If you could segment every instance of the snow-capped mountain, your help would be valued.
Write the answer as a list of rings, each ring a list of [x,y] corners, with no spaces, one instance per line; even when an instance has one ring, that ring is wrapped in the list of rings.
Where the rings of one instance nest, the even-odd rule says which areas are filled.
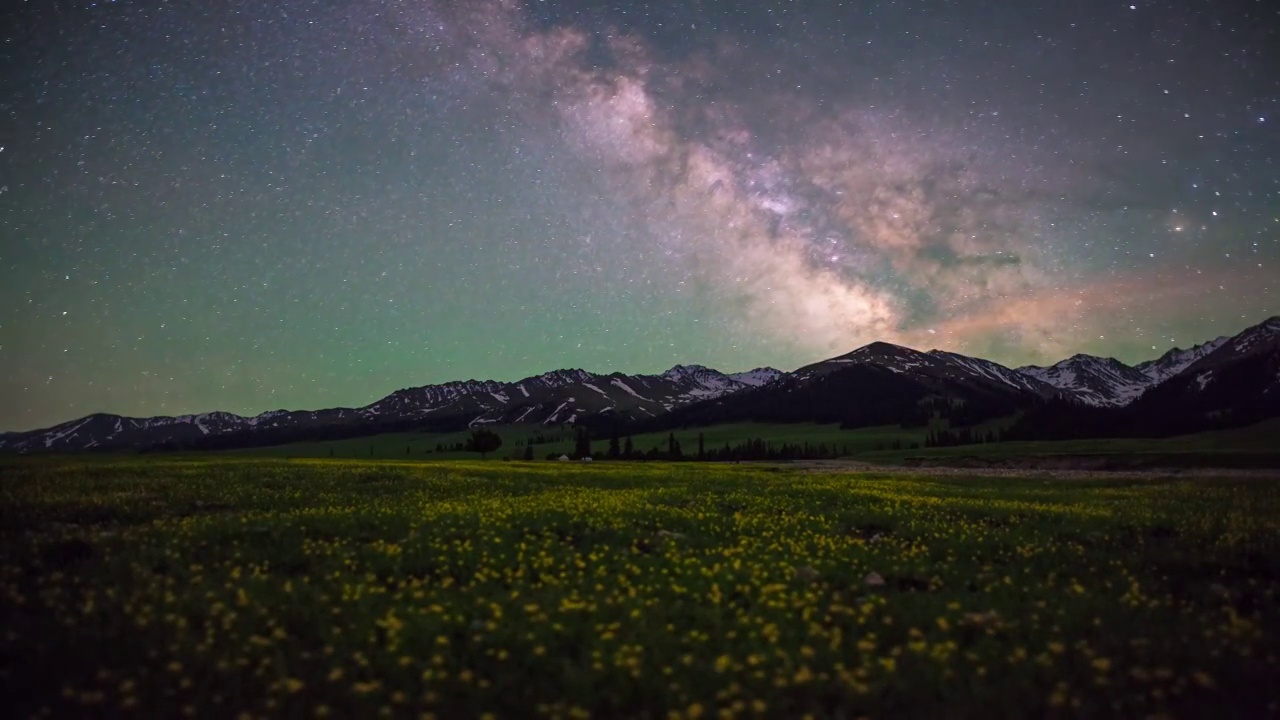
[[[884,342],[875,342],[843,355],[798,369],[791,376],[800,379],[809,379],[836,372],[855,365],[875,365],[897,374],[986,384],[1046,397],[1058,393],[1055,388],[1038,379],[990,361],[939,350],[924,352]]]
[[[1055,388],[1035,378],[1030,378],[1015,370],[984,359],[975,358],[939,350],[931,350],[928,354],[947,363],[953,369],[951,373],[953,377],[965,377],[981,378],[1043,396],[1055,395]]]
[[[301,411],[273,410],[249,417],[223,412],[142,418],[95,414],[46,429],[0,435],[0,451],[21,452],[68,451],[159,446],[183,447],[198,444],[208,436],[251,435],[279,437],[319,428],[390,427],[438,420],[440,427],[460,427],[490,424],[572,424],[588,416],[611,413],[624,420],[651,419],[683,405],[765,385],[783,375],[779,370],[760,368],[731,376],[699,365],[678,365],[659,375],[596,374],[580,369],[557,370],[509,383],[473,380],[401,389],[364,407]]]
[[[1192,431],[1209,427],[1226,427],[1250,424],[1280,415],[1280,317],[1273,317],[1222,342],[1214,341],[1214,349],[1202,355],[1179,372],[1152,387],[1129,408],[1144,426],[1168,433]]]
[[[706,398],[715,397],[747,387],[755,387],[776,378],[781,372],[768,368],[764,368],[737,374],[737,376],[728,375],[701,365],[677,365],[662,374],[662,378],[686,388],[685,392],[694,397]],[[773,373],[772,378],[766,376],[769,371]]]
[[[924,352],[880,341],[788,373],[765,367],[730,375],[701,365],[677,365],[660,374],[598,374],[579,369],[556,370],[513,382],[471,380],[401,389],[363,407],[314,410],[272,410],[249,418],[224,412],[138,418],[97,413],[39,431],[0,433],[0,452],[63,452],[95,449],[233,447],[417,429],[452,430],[491,424],[570,424],[601,421],[658,426],[664,423],[688,425],[755,420],[774,422],[834,422],[848,425],[925,422],[941,401],[953,422],[976,422],[1017,412],[1048,398],[1064,398],[1102,409],[1121,410],[1150,425],[1181,413],[1187,416],[1186,428],[1280,416],[1280,317],[1273,317],[1233,337],[1218,339],[1133,366],[1111,359],[1078,354],[1051,366],[1011,369],[990,361],[939,350]]]
[[[1039,380],[1061,390],[1083,403],[1100,407],[1117,407],[1129,404],[1154,383],[1151,376],[1141,370],[1127,365],[1113,358],[1102,358],[1085,354],[1076,354],[1049,367],[1029,366],[1018,368],[1019,373]]]
[[[397,391],[357,411],[370,417],[383,415],[396,416],[431,412],[436,409],[470,396],[500,393],[506,386],[500,382],[471,380],[403,389]]]
[[[648,425],[646,429],[748,422],[778,423],[799,422],[834,423],[846,428],[886,425],[924,427],[938,414],[956,424],[972,424],[1016,413],[1019,409],[1060,394],[1055,387],[996,363],[938,350],[926,352],[877,341],[846,354],[808,365],[751,391],[729,393],[715,399],[682,407]]]
[[[1183,372],[1196,372],[1224,366],[1252,356],[1280,350],[1280,316],[1274,316],[1259,324],[1246,329],[1237,335],[1217,344],[1215,348],[1188,365]]]
[[[1048,367],[1028,366],[1017,368],[1018,372],[1038,379],[1063,391],[1080,402],[1097,407],[1122,407],[1130,405],[1150,389],[1189,372],[1202,373],[1212,368],[1231,363],[1251,354],[1275,348],[1280,341],[1280,317],[1273,317],[1232,337],[1220,337],[1185,350],[1176,348],[1167,352],[1159,358],[1130,366],[1115,359],[1079,354]]]
[[[750,387],[758,387],[773,382],[785,374],[783,372],[770,367],[762,367],[748,371],[728,374],[728,377],[734,381]]]
[[[1171,349],[1159,358],[1137,364],[1133,367],[1146,375],[1152,385],[1157,384],[1177,374],[1195,362],[1215,351],[1230,339],[1224,336],[1185,350],[1177,348]]]
[[[699,365],[677,365],[658,375],[595,374],[579,369],[556,371],[510,384],[499,393],[490,393],[490,398],[471,395],[466,400],[475,402],[481,410],[470,421],[471,425],[486,424],[536,423],[547,424],[575,423],[588,416],[608,413],[625,420],[636,420],[656,417],[683,405],[740,391],[754,386],[749,382],[735,379],[716,370]],[[446,407],[436,412],[455,409]]]

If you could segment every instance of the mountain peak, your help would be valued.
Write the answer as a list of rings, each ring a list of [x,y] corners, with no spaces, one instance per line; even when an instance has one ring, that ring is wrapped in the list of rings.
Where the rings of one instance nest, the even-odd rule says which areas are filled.
[[[846,356],[873,354],[920,354],[920,351],[907,347],[882,341],[876,341],[858,348]]]
[[[1098,356],[1085,353],[1075,353],[1065,362],[1082,363],[1101,363],[1109,365],[1112,364],[1125,364],[1113,357]]]
[[[594,375],[584,370],[577,368],[550,371],[529,379],[533,381],[540,381],[544,384],[551,386],[556,386],[579,383],[590,380]]]
[[[1207,342],[1196,345],[1184,350],[1176,347],[1166,352],[1157,359],[1140,363],[1134,367],[1147,375],[1153,384],[1157,384],[1172,376],[1177,374],[1202,358],[1213,352],[1228,342],[1230,338],[1223,336]]]
[[[1149,377],[1141,370],[1129,366],[1114,358],[1104,358],[1082,353],[1077,353],[1048,367],[1030,366],[1019,368],[1018,372],[1028,375],[1061,390],[1067,391],[1071,396],[1086,404],[1096,406],[1122,406],[1134,401],[1151,383]]]
[[[1198,372],[1223,365],[1257,353],[1280,349],[1280,316],[1273,316],[1256,325],[1250,327],[1230,338],[1223,338],[1197,347],[1206,349],[1198,354],[1191,362],[1185,365],[1182,370],[1186,372]]]
[[[676,380],[691,376],[712,372],[718,373],[718,371],[711,370],[705,366],[698,364],[678,364],[662,373],[662,377],[673,380]]]
[[[742,372],[729,374],[728,377],[732,380],[741,384],[752,387],[756,387],[772,382],[783,375],[783,372],[771,367],[765,366]]]

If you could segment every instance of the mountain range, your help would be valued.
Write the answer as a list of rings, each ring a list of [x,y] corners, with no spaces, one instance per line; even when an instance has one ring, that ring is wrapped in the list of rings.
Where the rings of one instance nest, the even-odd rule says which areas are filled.
[[[21,453],[162,448],[205,449],[266,445],[409,430],[445,432],[486,425],[581,425],[638,431],[745,421],[792,422],[837,422],[848,428],[893,423],[922,425],[940,414],[956,428],[1018,413],[1020,436],[1041,437],[1168,433],[1238,425],[1280,415],[1280,315],[1229,337],[1223,337],[1131,366],[1114,359],[1078,354],[1050,366],[1005,367],[995,362],[939,350],[924,352],[880,341],[787,373],[767,367],[730,375],[701,365],[678,365],[658,375],[595,374],[581,369],[558,370],[512,382],[470,380],[400,389],[364,407],[315,410],[273,410],[249,418],[226,412],[135,418],[99,413],[40,430],[0,434],[0,452]]]

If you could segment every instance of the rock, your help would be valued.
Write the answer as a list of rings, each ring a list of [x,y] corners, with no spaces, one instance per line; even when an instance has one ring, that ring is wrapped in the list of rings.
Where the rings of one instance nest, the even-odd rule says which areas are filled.
[[[883,586],[886,584],[884,578],[876,572],[872,571],[865,575],[863,579],[863,584],[869,586]]]

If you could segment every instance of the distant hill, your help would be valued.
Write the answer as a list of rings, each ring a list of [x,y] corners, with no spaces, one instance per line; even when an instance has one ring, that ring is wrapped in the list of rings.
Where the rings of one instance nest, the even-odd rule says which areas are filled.
[[[18,453],[251,447],[411,430],[451,432],[482,425],[584,425],[598,429],[644,431],[732,422],[819,422],[854,427],[893,424],[916,428],[940,416],[952,427],[968,427],[997,417],[1018,416],[1009,436],[1026,439],[1114,436],[1155,436],[1245,425],[1280,415],[1280,317],[1273,317],[1232,337],[1223,337],[1132,366],[1114,359],[1078,354],[1050,366],[1012,369],[987,360],[939,350],[924,352],[879,341],[787,373],[767,367],[731,375],[700,365],[678,365],[658,375],[598,374],[579,369],[556,370],[514,382],[471,380],[401,389],[363,407],[314,410],[274,410],[250,418],[224,412],[139,418],[99,413],[41,430],[0,434],[0,452]]]
[[[656,417],[679,407],[766,384],[784,374],[769,367],[729,375],[700,365],[678,365],[659,375],[594,374],[580,369],[559,370],[509,383],[473,380],[402,389],[363,407],[300,411],[276,410],[249,417],[223,412],[141,418],[95,414],[46,429],[0,436],[0,451],[23,453],[134,449],[209,449],[269,445],[311,439],[331,439],[413,429],[446,432],[485,424],[575,424],[588,417],[607,415],[625,423]]]

